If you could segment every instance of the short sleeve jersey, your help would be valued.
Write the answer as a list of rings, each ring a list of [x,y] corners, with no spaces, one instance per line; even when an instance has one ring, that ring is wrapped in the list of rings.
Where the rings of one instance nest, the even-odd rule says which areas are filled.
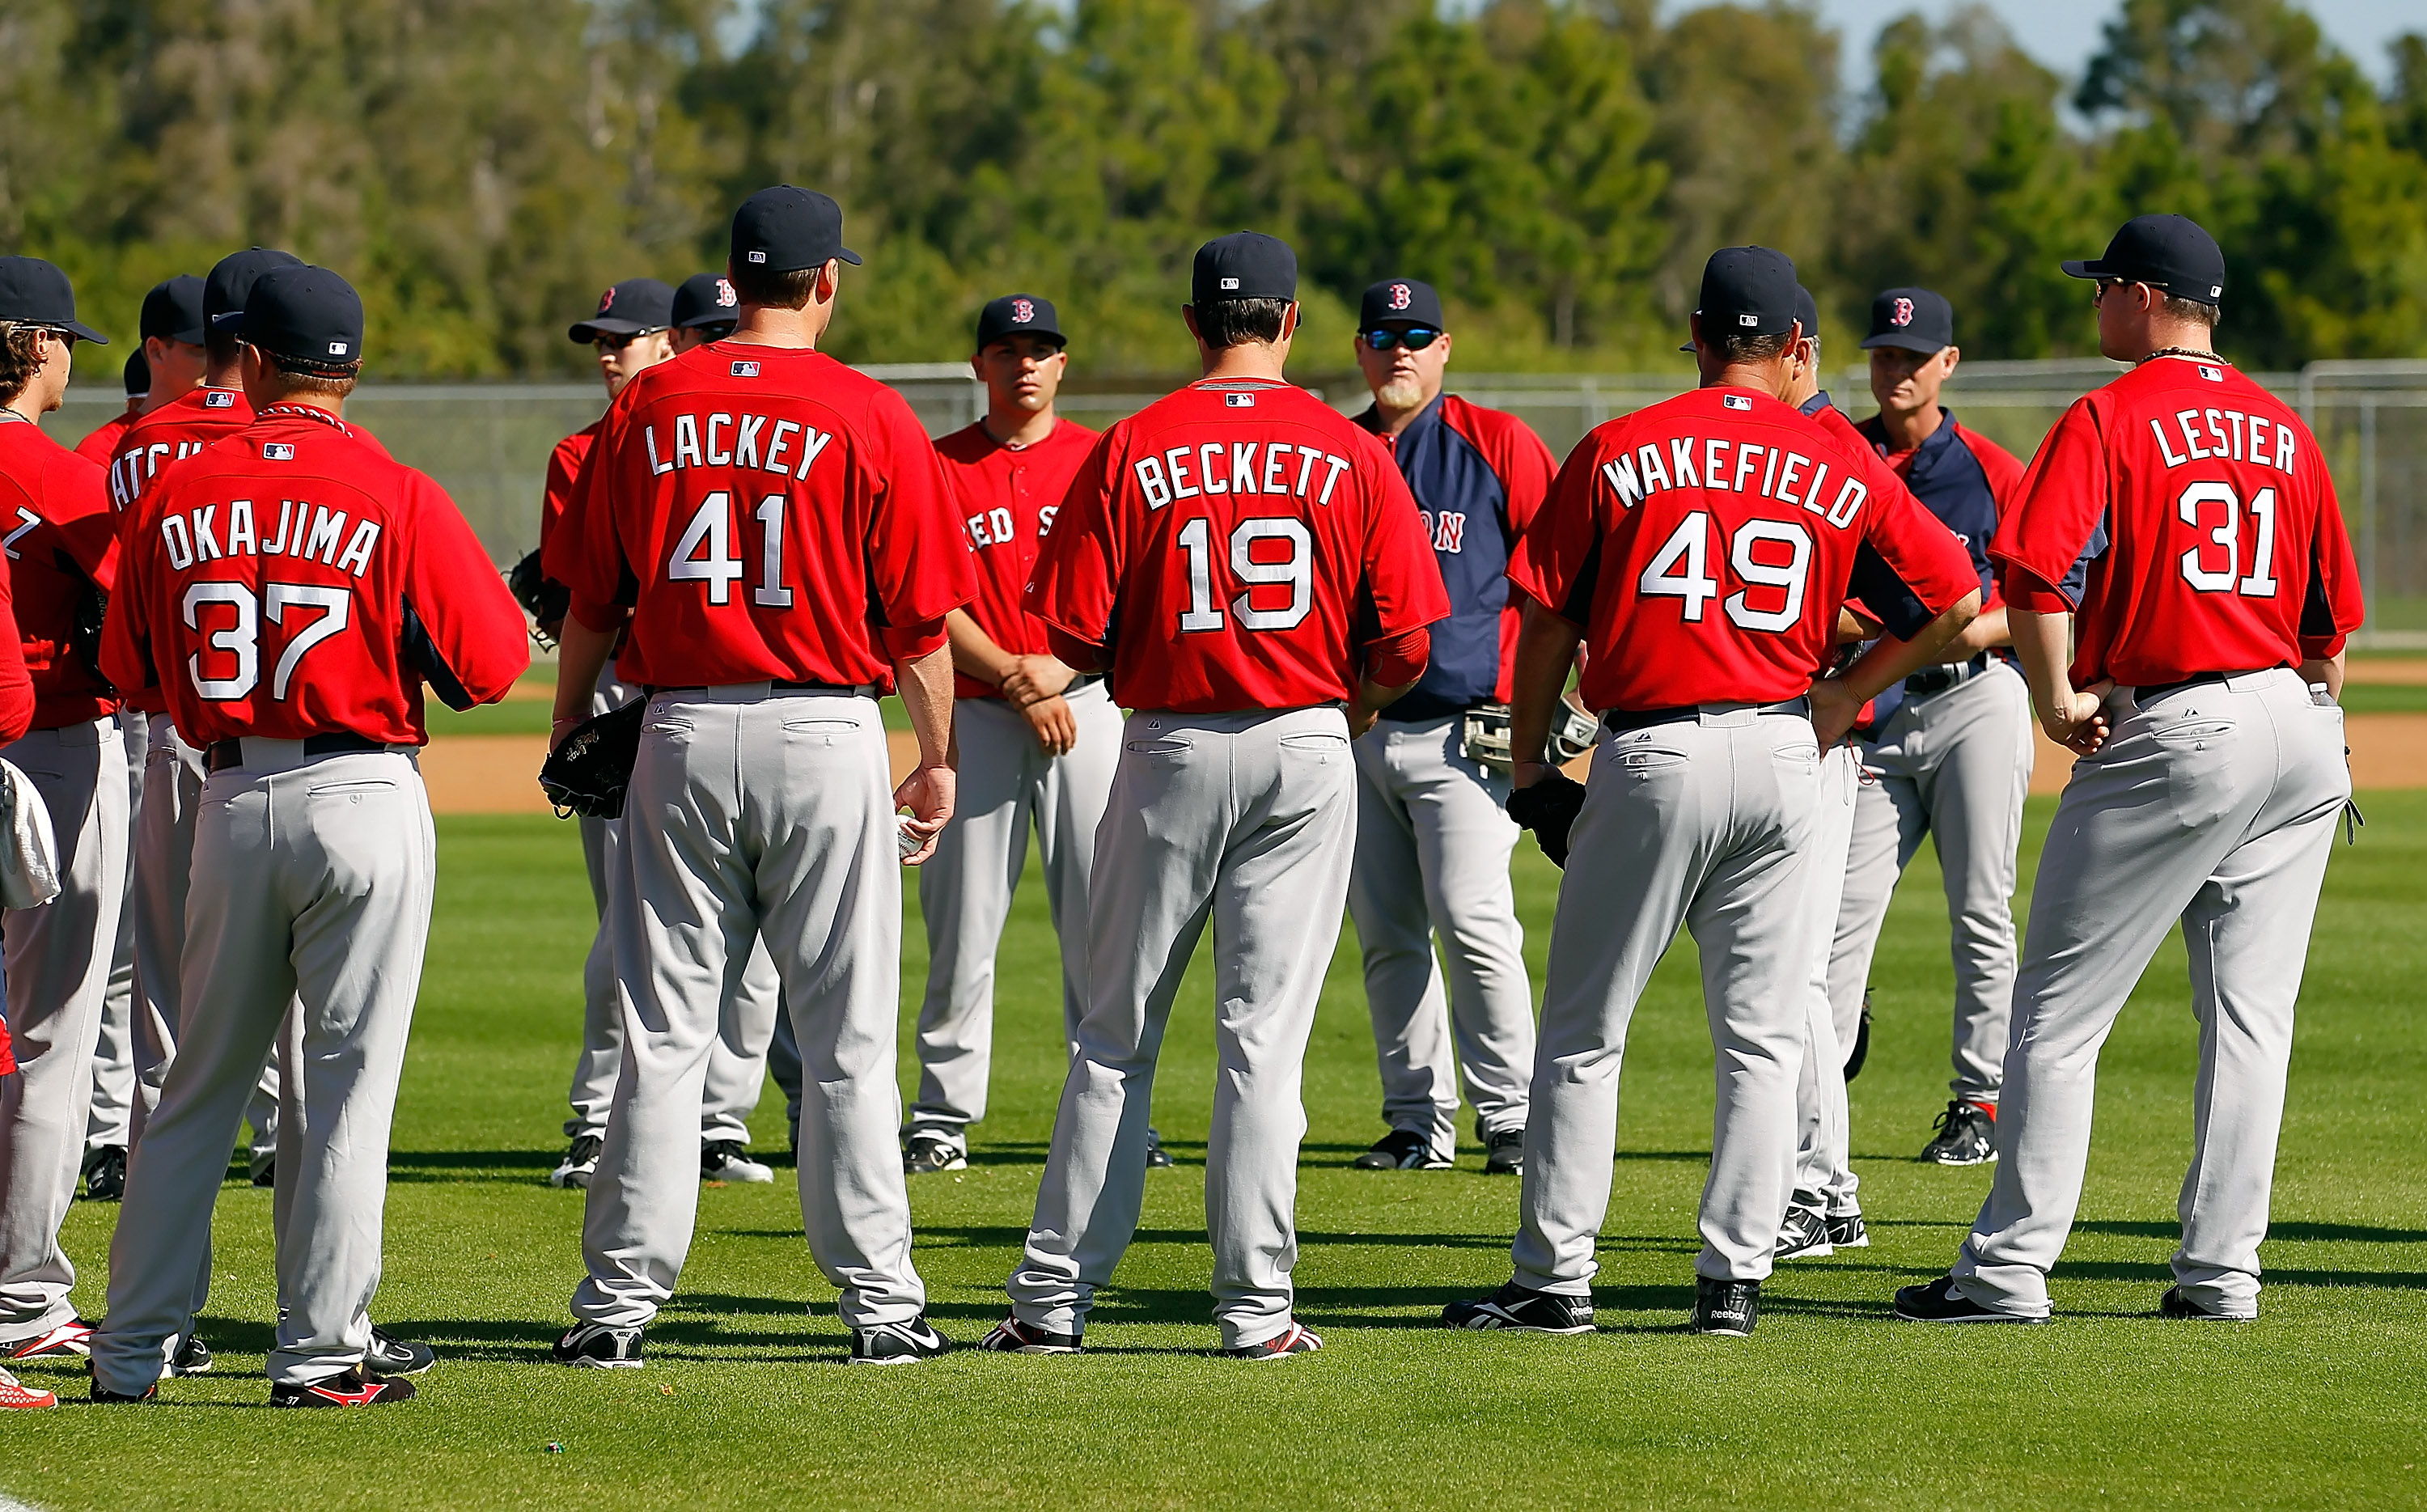
[[[1048,652],[1045,624],[1022,609],[1019,597],[1070,482],[1086,459],[1100,433],[1075,422],[1060,419],[1044,439],[1024,447],[1013,447],[995,441],[981,422],[947,435],[935,443],[976,566],[976,596],[966,610],[986,635],[1008,653],[1035,654]],[[1001,697],[1000,690],[956,673],[955,691],[959,697]]]
[[[1580,691],[1588,707],[1639,712],[1710,703],[1774,703],[1803,694],[1832,657],[1838,612],[1850,591],[1889,622],[1890,632],[1908,639],[1978,586],[1964,552],[1871,451],[1765,393],[1716,386],[1680,396],[1597,427],[1568,458],[1519,550],[1510,577],[1527,595],[1585,628],[1588,654]]]
[[[108,484],[112,507],[122,514],[143,496],[162,469],[250,425],[254,415],[242,391],[200,386],[142,415],[121,437],[108,461]]]
[[[2042,446],[1991,549],[2010,605],[2029,610],[2077,613],[2075,686],[2108,678],[2138,687],[2175,681],[2203,673],[2258,670],[2337,654],[2363,616],[2358,573],[2328,469],[2308,427],[2272,394],[2225,365],[2164,358],[2150,362],[2076,402]]]
[[[128,539],[124,579],[110,605],[103,664],[123,685],[157,681],[181,737],[197,745],[247,735],[288,740],[345,731],[391,745],[423,743],[423,684],[459,709],[500,698],[529,663],[526,628],[518,610],[470,528],[436,482],[390,458],[366,435],[317,410],[277,405],[246,429],[174,466],[140,505]]]
[[[569,501],[580,471],[604,425],[602,420],[562,438],[551,450],[545,480],[542,512],[539,529],[539,545],[545,564],[547,544]]]
[[[576,613],[621,603],[634,610],[617,670],[627,681],[675,687],[774,680],[890,689],[893,675],[878,631],[925,626],[972,599],[975,577],[937,454],[907,403],[895,391],[815,350],[725,342],[704,346],[639,373],[612,404],[543,558],[546,573],[573,591]]]
[[[118,546],[102,468],[58,444],[31,424],[0,423],[0,542],[10,572],[23,656],[36,695],[32,728],[46,729],[100,719],[120,707],[114,690],[93,673],[75,647],[75,626],[89,594],[111,593],[117,571]]]
[[[1425,627],[1449,613],[1449,601],[1414,503],[1396,467],[1374,438],[1304,390],[1277,381],[1199,382],[1108,429],[1070,487],[1022,599],[1032,612],[1078,640],[1111,645],[1113,695],[1125,706],[1202,713],[1289,708],[1353,698],[1360,680],[1360,648]]]

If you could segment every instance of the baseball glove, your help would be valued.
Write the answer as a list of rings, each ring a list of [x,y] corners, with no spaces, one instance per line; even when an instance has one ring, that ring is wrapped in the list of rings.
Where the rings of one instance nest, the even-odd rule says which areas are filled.
[[[1587,790],[1585,786],[1558,772],[1542,781],[1512,792],[1505,805],[1507,812],[1521,826],[1533,832],[1544,855],[1563,869],[1569,856],[1571,829],[1584,804]]]
[[[75,653],[75,658],[92,676],[92,680],[106,688],[110,682],[101,672],[101,626],[109,617],[109,595],[89,582],[76,591],[75,605],[68,627],[68,644]]]
[[[546,577],[541,566],[540,553],[535,549],[519,561],[508,575],[508,586],[513,597],[529,613],[535,624],[534,638],[544,649],[554,646],[557,637],[553,627],[560,626],[570,607],[570,589]]]
[[[546,758],[538,780],[560,818],[578,815],[606,819],[620,819],[646,711],[647,699],[640,699],[580,723]]]

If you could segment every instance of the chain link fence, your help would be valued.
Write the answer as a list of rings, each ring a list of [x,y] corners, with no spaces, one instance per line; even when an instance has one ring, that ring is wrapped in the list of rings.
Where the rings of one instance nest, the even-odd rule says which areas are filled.
[[[2361,566],[2370,616],[2357,642],[2377,648],[2427,647],[2427,362],[2323,362],[2297,372],[2252,375],[2300,410],[2320,439],[2335,477]],[[399,458],[429,473],[451,494],[497,561],[510,563],[534,544],[545,462],[556,440],[596,420],[605,401],[598,384],[366,385],[349,401],[348,418],[370,430]],[[2122,365],[2093,359],[2031,363],[1965,362],[1946,390],[1947,406],[1967,424],[2027,460],[2068,404],[2123,370]],[[1450,388],[1472,401],[1520,415],[1562,456],[1593,426],[1684,390],[1684,375],[1468,374],[1452,370]],[[984,393],[963,363],[874,366],[864,370],[901,390],[933,435],[967,425],[984,412]],[[123,402],[105,388],[82,384],[44,427],[71,443],[106,420]],[[1059,408],[1076,420],[1100,428],[1152,402],[1159,391],[1064,393]],[[1850,366],[1838,374],[1832,392],[1849,414],[1870,412],[1866,368]],[[1353,374],[1331,377],[1329,399],[1347,412],[1367,402]]]

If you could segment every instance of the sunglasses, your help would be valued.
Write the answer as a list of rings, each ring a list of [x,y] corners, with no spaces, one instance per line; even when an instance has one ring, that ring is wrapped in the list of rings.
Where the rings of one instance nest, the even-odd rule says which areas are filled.
[[[651,330],[632,333],[627,334],[598,333],[594,336],[593,346],[600,353],[621,350],[633,342],[645,336],[659,333],[666,328],[658,328]]]
[[[1403,330],[1379,329],[1360,333],[1360,338],[1369,349],[1377,352],[1386,352],[1401,346],[1412,351],[1425,350],[1444,334],[1443,331],[1423,327],[1413,327]]]
[[[2116,278],[2099,278],[2094,281],[2093,296],[2093,306],[2097,305],[2108,292],[2128,286],[2136,281]]]

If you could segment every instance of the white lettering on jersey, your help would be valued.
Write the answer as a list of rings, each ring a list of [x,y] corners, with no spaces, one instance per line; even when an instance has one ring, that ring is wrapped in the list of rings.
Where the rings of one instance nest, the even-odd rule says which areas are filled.
[[[2163,420],[2153,416],[2148,422],[2163,463],[2169,470],[2195,461],[2217,460],[2242,462],[2268,466],[2288,474],[2292,473],[2297,444],[2292,431],[2266,415],[2218,407],[2181,410],[2172,415],[2172,433]]]
[[[41,525],[41,520],[40,516],[21,506],[17,511],[18,519],[23,522],[0,539],[0,548],[9,560],[21,560],[21,555],[15,544],[26,534]]]

